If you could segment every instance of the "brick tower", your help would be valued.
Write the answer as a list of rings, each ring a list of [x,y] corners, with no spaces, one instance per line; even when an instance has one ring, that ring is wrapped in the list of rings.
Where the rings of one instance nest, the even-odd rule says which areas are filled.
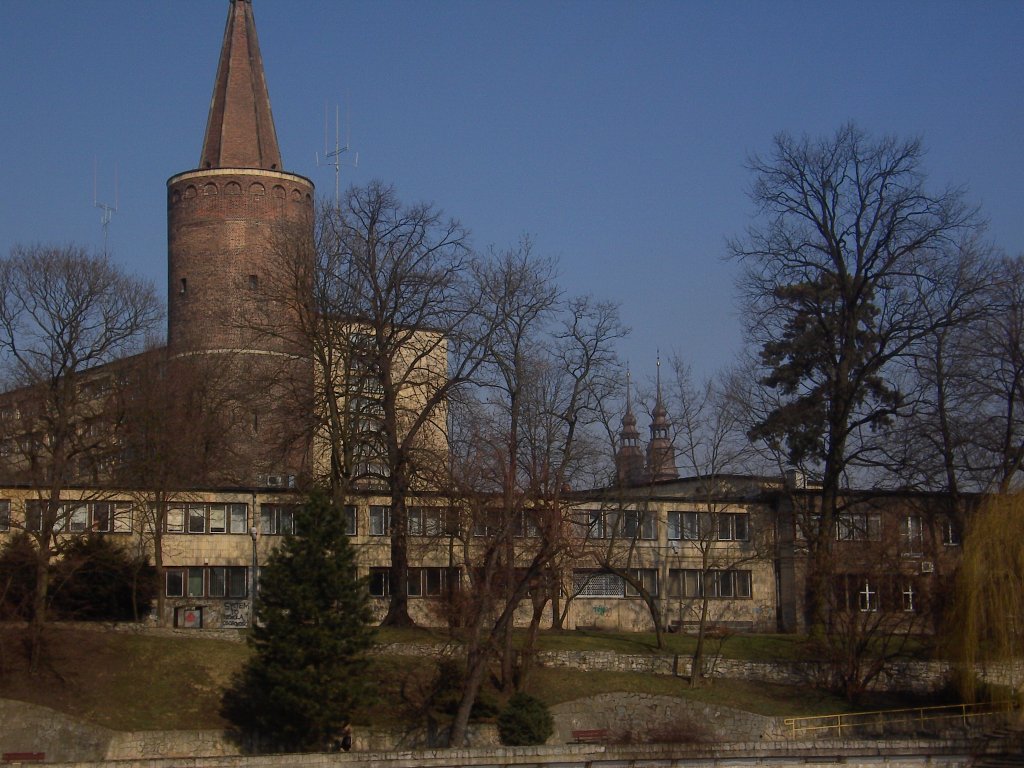
[[[281,276],[282,237],[302,238],[312,233],[314,184],[304,177],[283,171],[250,0],[231,0],[198,169],[173,175],[168,181],[168,346],[171,356],[179,359],[201,355],[207,361],[220,360],[245,379],[251,395],[242,394],[234,401],[249,434],[238,436],[243,459],[239,464],[239,482],[256,483],[255,477],[296,472],[295,460],[258,456],[254,445],[268,446],[267,431],[284,416],[271,414],[266,403],[267,380],[281,385],[287,376],[304,376],[305,366],[292,364],[287,373],[282,373],[282,360],[295,359],[295,345],[285,340],[287,335],[262,331],[254,319],[268,314],[276,275]]]

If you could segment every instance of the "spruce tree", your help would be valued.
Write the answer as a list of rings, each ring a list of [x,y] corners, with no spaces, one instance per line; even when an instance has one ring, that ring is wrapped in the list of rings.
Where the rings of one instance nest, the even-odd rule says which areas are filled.
[[[221,713],[231,722],[247,747],[255,751],[323,751],[329,749],[351,718],[351,712],[372,694],[364,656],[373,641],[367,585],[357,576],[354,553],[347,537],[344,512],[332,504],[323,493],[316,492],[295,515],[296,535],[286,535],[261,572],[257,617],[248,641],[255,652],[224,695]]]

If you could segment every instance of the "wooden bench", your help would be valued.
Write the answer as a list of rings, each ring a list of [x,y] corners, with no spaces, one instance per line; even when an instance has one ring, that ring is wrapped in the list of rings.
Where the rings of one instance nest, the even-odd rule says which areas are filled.
[[[581,729],[571,731],[571,735],[574,743],[604,743],[607,739],[608,733],[607,729]]]
[[[45,752],[5,752],[0,755],[0,760],[5,763],[45,762]]]

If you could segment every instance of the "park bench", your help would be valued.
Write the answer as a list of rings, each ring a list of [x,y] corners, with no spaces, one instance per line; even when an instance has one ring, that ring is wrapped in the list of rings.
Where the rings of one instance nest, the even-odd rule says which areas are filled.
[[[608,733],[607,729],[582,729],[578,730],[572,730],[571,735],[574,743],[604,743],[607,739]]]

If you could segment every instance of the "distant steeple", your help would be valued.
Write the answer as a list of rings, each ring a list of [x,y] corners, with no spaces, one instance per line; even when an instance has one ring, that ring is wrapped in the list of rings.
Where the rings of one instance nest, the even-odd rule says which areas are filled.
[[[619,449],[616,455],[616,466],[617,480],[620,485],[636,485],[642,482],[644,469],[644,459],[643,452],[640,446],[640,434],[637,428],[637,421],[631,407],[631,382],[630,373],[627,369],[626,410],[622,420]]]
[[[215,83],[199,168],[248,168],[281,171],[281,160],[253,15],[251,0],[231,0]]]
[[[670,436],[671,424],[663,401],[660,374],[660,354],[657,361],[657,390],[655,407],[652,413],[652,421],[650,427],[651,437],[647,450],[647,472],[648,480],[652,482],[679,478],[678,471],[675,460],[675,449]]]

